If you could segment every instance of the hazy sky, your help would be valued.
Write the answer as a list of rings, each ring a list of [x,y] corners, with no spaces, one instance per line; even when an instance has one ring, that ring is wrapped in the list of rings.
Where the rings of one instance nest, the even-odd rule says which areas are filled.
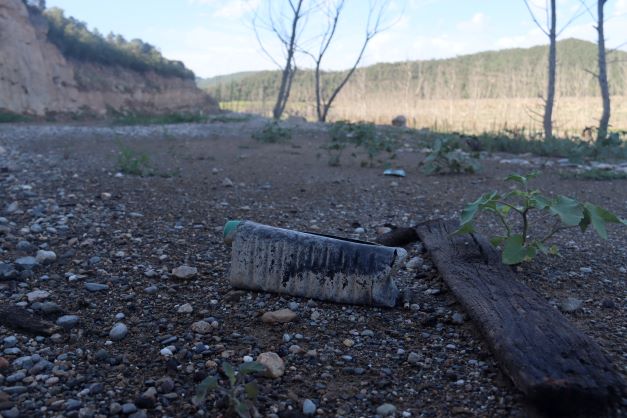
[[[129,39],[139,38],[158,47],[167,58],[181,60],[199,76],[204,77],[249,70],[272,69],[277,68],[260,50],[252,29],[251,18],[256,9],[264,10],[265,0],[47,0],[48,7],[61,7],[67,14],[87,23],[90,29],[96,28],[103,33],[116,32]],[[393,26],[373,39],[367,51],[363,64],[419,59],[443,58],[485,50],[528,46],[547,43],[547,38],[533,22],[522,0],[391,0],[387,13],[387,22],[396,22]],[[357,50],[363,39],[368,0],[346,0],[347,4],[341,21],[341,29],[324,65],[324,69],[343,69],[351,66]],[[560,36],[596,40],[596,32],[592,27],[593,17],[582,9],[580,0],[558,0],[558,28],[576,14],[582,13]],[[609,0],[606,6],[606,35],[608,48],[627,46],[627,0]],[[544,10],[546,0],[529,0],[542,23],[546,21]],[[322,22],[312,19],[305,37],[315,42],[313,34]],[[279,52],[270,37],[265,39],[269,49],[273,54]],[[297,65],[304,67],[310,66],[312,61],[300,56]],[[595,14],[595,0],[587,0]],[[287,0],[272,0],[276,5]]]

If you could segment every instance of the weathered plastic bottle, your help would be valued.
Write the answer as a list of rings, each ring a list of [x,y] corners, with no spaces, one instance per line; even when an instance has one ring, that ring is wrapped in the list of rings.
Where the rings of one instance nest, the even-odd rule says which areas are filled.
[[[392,275],[408,254],[403,248],[386,247],[371,243],[318,234],[299,232],[260,224],[249,221],[228,221],[224,229],[224,241],[232,246],[232,252],[229,279],[232,286],[252,290],[274,292],[341,303],[360,304],[389,307],[394,307],[399,292]]]

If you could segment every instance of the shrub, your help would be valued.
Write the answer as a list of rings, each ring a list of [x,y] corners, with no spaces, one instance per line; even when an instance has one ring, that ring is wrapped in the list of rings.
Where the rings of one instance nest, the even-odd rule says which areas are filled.
[[[324,147],[330,155],[329,160],[329,165],[336,166],[340,166],[342,153],[348,146],[352,146],[363,149],[367,154],[368,160],[364,165],[375,166],[375,161],[382,162],[376,159],[381,152],[387,152],[389,160],[395,157],[394,153],[397,146],[397,141],[392,137],[378,130],[374,124],[370,123],[352,123],[345,121],[340,121],[329,125],[329,131],[330,141]]]
[[[150,161],[150,159],[146,153],[139,153],[128,147],[129,146],[118,145],[119,150],[117,164],[118,170],[124,174],[130,175],[143,176],[152,172]]]
[[[463,173],[474,173],[480,169],[480,165],[478,159],[461,149],[461,139],[456,136],[436,138],[431,151],[424,161],[423,172],[427,174],[445,174],[450,173],[454,174]]]
[[[264,143],[275,143],[286,142],[291,139],[291,130],[288,128],[282,127],[278,121],[272,121],[265,124],[263,128],[259,131],[252,134],[252,137],[257,140]]]
[[[517,174],[510,174],[505,180],[516,182],[520,186],[503,195],[495,191],[486,193],[465,207],[461,214],[461,225],[455,232],[456,234],[471,233],[475,230],[473,222],[475,217],[481,212],[486,212],[494,214],[503,226],[505,234],[492,237],[491,244],[502,247],[502,263],[507,264],[516,264],[533,259],[540,252],[544,254],[557,254],[559,249],[554,245],[549,246],[548,242],[556,234],[567,229],[578,228],[583,232],[591,225],[598,235],[603,239],[607,239],[606,223],[617,223],[627,225],[627,221],[621,219],[605,209],[590,203],[581,203],[569,197],[558,195],[551,199],[546,197],[538,190],[530,190],[528,186],[529,180],[537,176],[537,172],[525,176]],[[543,212],[545,218],[552,218],[553,222],[548,232],[539,236],[531,234],[531,230],[534,223],[530,216],[531,212]],[[521,221],[520,231],[516,231],[511,219],[510,214],[517,214]]]

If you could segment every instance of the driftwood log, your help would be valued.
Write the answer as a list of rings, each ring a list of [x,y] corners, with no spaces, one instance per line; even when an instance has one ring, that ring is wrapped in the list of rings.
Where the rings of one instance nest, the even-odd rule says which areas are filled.
[[[383,234],[376,239],[376,242],[380,244],[385,246],[396,247],[402,247],[407,245],[418,240],[416,229],[407,227],[398,227],[387,233]]]
[[[556,309],[552,307],[538,294],[516,279],[511,268],[501,263],[499,254],[484,237],[476,234],[460,236],[449,235],[456,228],[453,224],[442,221],[432,221],[417,226],[416,230],[442,277],[483,335],[504,372],[535,406],[552,415],[572,416],[581,414],[599,416],[601,411],[625,395],[625,382],[596,343],[576,328]]]
[[[16,306],[0,306],[0,324],[17,331],[34,335],[49,336],[60,331],[60,328],[52,323],[42,319],[23,308]]]

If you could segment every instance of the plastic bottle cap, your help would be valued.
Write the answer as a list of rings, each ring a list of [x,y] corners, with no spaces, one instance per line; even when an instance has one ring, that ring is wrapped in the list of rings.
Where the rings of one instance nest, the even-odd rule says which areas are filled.
[[[231,244],[233,240],[236,230],[236,228],[244,221],[238,220],[229,220],[231,221],[227,221],[224,227],[223,238],[225,243],[227,244]]]

